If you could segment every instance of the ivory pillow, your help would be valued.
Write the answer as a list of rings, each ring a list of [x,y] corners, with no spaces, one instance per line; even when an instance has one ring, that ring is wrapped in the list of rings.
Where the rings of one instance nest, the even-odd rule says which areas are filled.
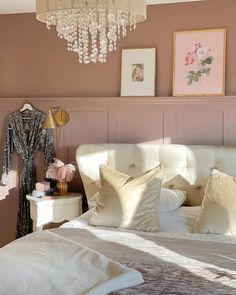
[[[201,210],[199,217],[198,217],[194,226],[194,232],[207,233],[221,234],[232,235],[236,235],[236,178],[220,172],[214,169],[209,179],[206,187]]]
[[[186,198],[186,192],[184,191],[179,190],[161,189],[161,192],[160,197],[158,200],[158,212],[169,212],[177,209],[185,202]]]
[[[157,167],[138,177],[134,178],[119,172],[106,165],[101,165],[100,170],[101,186],[99,193],[95,210],[90,219],[90,223],[94,225],[114,227],[133,229],[141,231],[146,231],[155,232],[159,231],[159,223],[157,213],[158,197],[159,199],[162,181],[160,178],[162,174],[161,169]]]

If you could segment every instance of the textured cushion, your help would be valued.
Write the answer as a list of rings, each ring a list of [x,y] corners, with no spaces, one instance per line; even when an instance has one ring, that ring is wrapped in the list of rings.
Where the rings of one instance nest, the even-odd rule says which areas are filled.
[[[194,228],[194,232],[207,233],[221,234],[232,235],[236,235],[236,178],[220,172],[214,169],[209,179],[206,187],[204,197],[200,214],[195,224]]]
[[[158,200],[158,212],[169,212],[177,209],[185,202],[186,198],[186,193],[185,191],[177,190],[161,189],[161,192],[160,197]]]
[[[160,195],[161,185],[161,169],[157,167],[138,177],[134,178],[119,172],[106,165],[101,165],[100,167],[101,189],[100,187],[96,208],[89,222],[94,225],[125,228],[146,231],[157,232],[159,229],[159,223],[157,213],[158,199]]]

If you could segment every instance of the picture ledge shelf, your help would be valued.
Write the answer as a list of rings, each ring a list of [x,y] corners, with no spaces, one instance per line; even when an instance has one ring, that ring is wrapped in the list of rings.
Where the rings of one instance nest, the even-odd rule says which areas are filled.
[[[174,97],[170,96],[164,97],[137,97],[139,96],[133,97],[26,97],[18,98],[14,97],[8,98],[0,97],[0,102],[10,103],[11,102],[15,102],[19,101],[20,102],[25,101],[40,102],[45,101],[50,102],[57,101],[66,102],[70,101],[88,103],[92,103],[121,104],[132,103],[140,104],[138,103],[145,104],[173,104],[204,103],[236,103],[236,95],[234,96],[198,96],[190,97],[180,96]]]

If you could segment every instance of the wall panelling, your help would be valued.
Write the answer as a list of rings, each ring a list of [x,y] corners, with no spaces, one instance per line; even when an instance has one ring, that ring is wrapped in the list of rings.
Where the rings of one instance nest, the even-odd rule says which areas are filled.
[[[75,151],[77,146],[82,143],[140,143],[145,142],[189,144],[197,144],[236,145],[236,135],[234,126],[236,126],[236,96],[214,98],[210,97],[186,98],[173,98],[169,97],[149,98],[142,97],[134,98],[53,98],[29,99],[35,107],[45,112],[49,107],[60,106],[65,108],[70,116],[70,123],[54,132],[57,149],[57,156],[66,162],[75,161]],[[19,176],[19,163],[16,154],[12,161],[12,181],[10,187],[0,187],[0,246],[12,241],[15,236],[15,232],[18,198]],[[4,139],[4,120],[7,114],[21,107],[25,100],[14,98],[9,99],[0,98],[1,109],[0,114],[1,141],[0,154],[2,161],[2,155]],[[81,181],[77,172],[75,179],[70,185],[71,190],[83,191]],[[42,154],[38,154],[36,161],[38,180],[42,180]]]

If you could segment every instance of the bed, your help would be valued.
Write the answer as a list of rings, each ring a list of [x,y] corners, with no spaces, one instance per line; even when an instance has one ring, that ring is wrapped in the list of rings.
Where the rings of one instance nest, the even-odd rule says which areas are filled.
[[[14,242],[0,250],[0,282],[1,294],[8,295],[16,287],[8,287],[18,284],[19,290],[13,294],[24,294],[27,290],[34,290],[33,294],[45,294],[45,290],[50,290],[50,294],[186,294],[236,294],[236,237],[230,236],[192,233],[191,229],[194,222],[199,213],[205,186],[212,169],[216,167],[232,175],[236,175],[236,167],[231,159],[236,159],[236,149],[228,147],[203,146],[161,145],[153,144],[125,145],[99,144],[101,145],[82,145],[77,149],[76,158],[88,201],[91,209],[80,217],[65,224],[60,228],[34,233]],[[164,167],[163,186],[169,188],[176,188],[187,191],[187,199],[184,205],[173,211],[159,214],[160,224],[160,232],[156,233],[141,232],[133,230],[96,226],[92,226],[89,221],[94,209],[91,205],[99,186],[99,166],[105,163],[118,170],[133,176],[140,174],[156,165],[160,164]],[[69,250],[74,249],[75,245],[80,245],[124,266],[126,270],[136,270],[142,277],[131,287],[125,286],[120,278],[116,281],[116,291],[109,291],[104,285],[99,289],[83,293],[76,283],[77,274],[82,262],[72,265],[68,256],[63,256],[68,251],[72,261],[73,257]],[[45,273],[49,276],[54,272],[48,283],[55,286],[42,286],[42,282],[45,278],[44,268],[38,270],[37,263],[31,265],[29,270],[23,271],[37,255],[41,254],[40,258],[47,258],[49,254],[54,256],[56,262],[56,269],[50,268],[50,272]],[[63,267],[64,275],[62,283],[68,287],[57,286],[54,280],[62,275],[60,267],[66,264],[67,272]],[[89,276],[89,280],[93,279],[98,268],[94,267],[94,271]],[[51,251],[46,253],[41,244]],[[27,280],[23,288],[19,285]],[[32,247],[32,251],[23,251]],[[62,244],[61,248],[56,246]]]

